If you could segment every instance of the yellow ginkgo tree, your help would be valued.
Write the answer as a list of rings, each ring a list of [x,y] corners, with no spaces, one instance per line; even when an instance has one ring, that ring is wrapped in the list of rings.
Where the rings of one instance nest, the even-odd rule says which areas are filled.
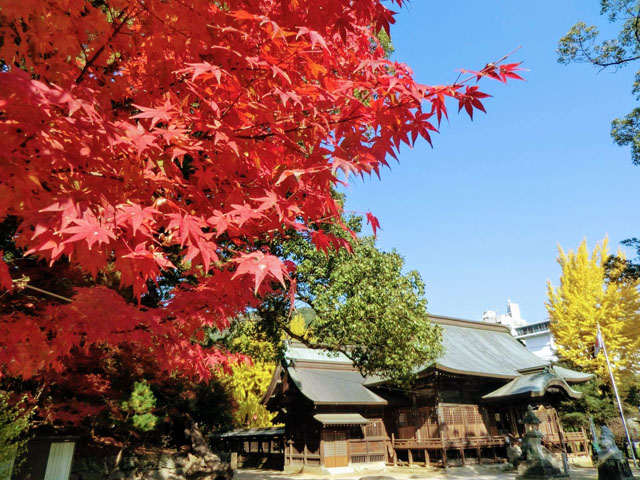
[[[561,267],[560,285],[556,288],[548,281],[548,301],[546,305],[551,322],[551,330],[555,338],[558,356],[581,370],[593,373],[606,382],[609,378],[604,354],[593,355],[598,323],[601,329],[616,378],[621,379],[632,374],[640,368],[640,281],[624,277],[616,272],[616,265],[606,263],[610,256],[607,237],[601,243],[597,244],[592,252],[588,251],[586,239],[582,241],[577,250],[565,252],[560,246],[557,260]],[[624,259],[624,253],[618,250],[617,257]]]
[[[245,319],[238,327],[230,344],[231,351],[239,352],[247,355],[252,359],[251,363],[240,363],[232,366],[232,374],[223,376],[221,380],[234,403],[232,411],[234,427],[239,428],[254,428],[271,426],[275,413],[270,413],[262,403],[262,398],[266,392],[276,365],[278,355],[276,347],[257,333],[255,325],[250,319]],[[307,337],[310,333],[306,331],[305,321],[302,315],[294,315],[289,322],[289,328],[294,334]]]

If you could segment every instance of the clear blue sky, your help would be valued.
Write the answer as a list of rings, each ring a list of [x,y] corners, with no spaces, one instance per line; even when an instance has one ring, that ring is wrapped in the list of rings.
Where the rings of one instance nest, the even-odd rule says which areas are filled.
[[[577,21],[607,23],[599,14],[598,0],[496,1],[460,0],[456,2],[414,0],[401,11],[391,32],[395,50],[394,59],[411,65],[419,82],[429,84],[451,83],[457,76],[457,68],[477,69],[521,46],[508,62],[522,61],[527,81],[507,84],[485,81],[481,87],[494,96],[484,103],[488,114],[479,113],[473,123],[465,115],[453,113],[434,140],[433,150],[425,142],[402,150],[399,163],[384,171],[381,180],[354,180],[347,192],[347,210],[372,211],[379,219],[383,230],[378,235],[378,246],[384,250],[395,249],[405,257],[407,269],[417,269],[425,281],[430,313],[477,319],[488,309],[505,313],[507,298],[520,304],[522,315],[528,322],[544,321],[547,279],[557,286],[561,269],[556,263],[557,245],[575,249],[585,236],[590,248],[607,234],[614,249],[624,237],[640,236],[639,204],[640,167],[632,166],[628,149],[614,145],[609,135],[611,119],[627,114],[635,105],[631,91],[632,67],[615,73],[599,72],[589,65],[558,65],[555,51],[558,39]]]

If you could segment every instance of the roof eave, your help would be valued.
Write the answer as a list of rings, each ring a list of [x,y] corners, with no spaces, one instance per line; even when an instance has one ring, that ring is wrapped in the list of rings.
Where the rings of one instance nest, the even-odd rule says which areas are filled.
[[[471,376],[476,376],[481,377],[511,380],[516,378],[520,375],[507,375],[484,372],[469,371],[454,369],[438,363],[436,363],[433,367],[437,370],[449,373]],[[425,369],[425,371],[429,369]]]

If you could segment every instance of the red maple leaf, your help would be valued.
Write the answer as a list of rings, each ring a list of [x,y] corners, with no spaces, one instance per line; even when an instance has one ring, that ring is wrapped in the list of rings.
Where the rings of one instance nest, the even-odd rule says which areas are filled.
[[[380,227],[380,224],[378,220],[371,212],[366,212],[367,223],[371,225],[373,231],[373,235],[376,236],[377,235],[377,231]]]
[[[114,297],[92,287],[104,304],[102,321],[94,323],[81,309],[96,312],[83,291],[82,301],[65,309],[56,303],[41,316],[17,310],[0,321],[0,368],[25,377],[37,371],[62,371],[75,351],[128,341],[156,354],[158,368],[205,378],[215,363],[224,365],[228,355],[223,351],[207,352],[193,342],[205,324],[223,328],[234,318],[257,306],[264,294],[287,282],[291,269],[262,247],[281,241],[293,231],[310,232],[319,225],[336,225],[348,230],[340,219],[343,210],[333,195],[336,186],[355,177],[377,174],[421,135],[430,142],[451,101],[470,115],[484,110],[485,93],[468,85],[476,79],[519,80],[520,64],[497,62],[465,75],[452,85],[430,86],[418,83],[408,66],[385,59],[381,48],[371,48],[371,33],[393,24],[393,12],[380,0],[350,2],[305,0],[226,2],[224,7],[211,0],[130,2],[114,0],[112,11],[87,0],[65,0],[62,7],[54,2],[3,2],[2,18],[21,20],[0,23],[0,58],[21,60],[0,75],[0,219],[15,218],[18,224],[13,241],[28,254],[47,261],[38,263],[43,279],[57,274],[53,269],[68,268],[83,286],[104,272],[106,278],[121,280]],[[171,299],[139,316],[130,313],[164,271],[175,267],[171,257],[185,274],[171,293]],[[321,232],[306,234],[320,250],[351,248],[349,240]],[[20,261],[8,266],[0,261],[0,288],[11,288],[11,276],[21,278]],[[381,225],[369,212],[365,215],[375,235]],[[197,286],[182,281],[188,274]],[[121,309],[127,298],[131,311]]]
[[[235,260],[238,265],[235,273],[232,278],[242,275],[249,275],[254,277],[254,292],[257,293],[258,289],[266,277],[270,276],[284,285],[284,277],[287,273],[286,268],[278,257],[270,254],[266,254],[260,251],[257,251],[252,253],[243,255],[238,259]]]

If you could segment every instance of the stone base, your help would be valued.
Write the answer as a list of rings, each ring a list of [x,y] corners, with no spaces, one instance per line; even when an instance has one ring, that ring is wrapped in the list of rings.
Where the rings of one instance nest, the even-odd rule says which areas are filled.
[[[516,480],[522,479],[523,480],[527,479],[530,480],[549,480],[563,478],[570,478],[570,476],[563,473],[562,474],[558,474],[546,475],[545,474],[539,475],[519,475],[515,476]]]
[[[515,479],[528,479],[543,480],[561,478],[568,478],[570,477],[557,467],[547,461],[542,460],[542,461],[532,464],[529,462],[523,462],[518,467],[518,474]]]
[[[635,478],[633,475],[629,465],[626,461],[607,460],[607,461],[598,467],[598,478],[602,480],[606,479],[609,480],[631,480]]]

